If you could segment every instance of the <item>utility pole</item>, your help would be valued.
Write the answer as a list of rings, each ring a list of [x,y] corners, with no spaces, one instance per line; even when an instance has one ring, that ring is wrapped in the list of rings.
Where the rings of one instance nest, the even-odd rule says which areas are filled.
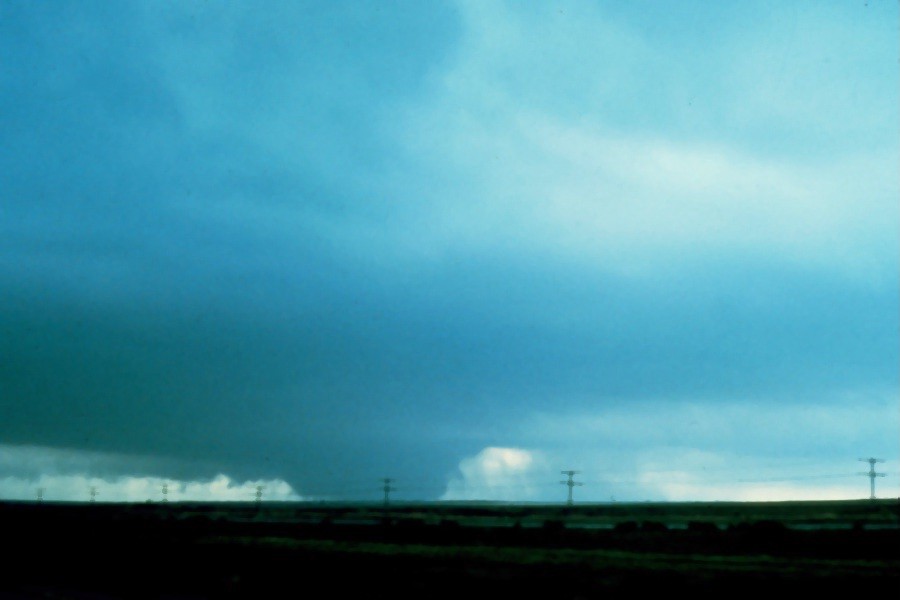
[[[885,473],[878,473],[875,469],[875,463],[883,463],[884,459],[869,457],[871,458],[859,458],[858,461],[869,463],[870,467],[869,472],[860,472],[857,474],[868,476],[870,480],[870,500],[876,500],[875,491],[875,477],[885,477]]]
[[[395,480],[389,478],[382,478],[383,485],[382,490],[384,494],[383,504],[386,509],[389,504],[389,496],[391,491],[396,491],[396,488],[391,486],[391,482]]]
[[[575,474],[581,473],[580,471],[570,470],[561,471],[561,473],[568,476],[568,479],[559,483],[569,486],[568,488],[567,506],[573,506],[573,488],[576,486],[581,486],[584,484],[580,482],[575,482],[573,478]]]

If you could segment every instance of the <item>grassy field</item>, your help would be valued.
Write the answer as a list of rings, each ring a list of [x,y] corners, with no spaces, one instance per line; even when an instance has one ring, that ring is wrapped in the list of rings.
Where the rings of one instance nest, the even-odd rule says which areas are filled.
[[[900,584],[900,514],[897,500],[876,501],[748,503],[656,503],[588,505],[422,504],[396,505],[387,510],[378,505],[301,503],[227,504],[0,504],[0,522],[13,557],[7,560],[0,598],[193,598],[346,595],[386,598],[606,597],[622,593],[687,591],[702,596],[741,592],[861,593]]]

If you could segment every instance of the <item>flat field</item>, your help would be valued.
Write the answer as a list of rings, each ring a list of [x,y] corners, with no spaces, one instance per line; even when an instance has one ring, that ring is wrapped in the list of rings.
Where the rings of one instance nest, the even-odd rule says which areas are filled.
[[[355,596],[369,598],[603,598],[634,593],[683,591],[704,597],[729,593],[863,593],[900,587],[900,502],[895,500],[756,503],[660,503],[575,505],[430,503],[383,506],[369,504],[268,503],[68,504],[0,503],[0,518],[7,550],[0,598],[235,598]]]

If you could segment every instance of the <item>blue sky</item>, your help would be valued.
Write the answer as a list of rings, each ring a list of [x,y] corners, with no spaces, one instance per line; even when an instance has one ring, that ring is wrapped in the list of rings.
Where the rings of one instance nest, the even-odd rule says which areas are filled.
[[[580,469],[583,500],[855,498],[869,495],[860,457],[884,457],[879,493],[900,496],[900,179],[898,6],[891,2],[266,2],[6,3],[0,12],[0,495],[81,498],[95,484],[115,498],[139,500],[166,480],[186,496],[240,495],[260,484],[282,498],[379,499],[379,477],[395,477],[398,499],[564,500],[559,470]]]

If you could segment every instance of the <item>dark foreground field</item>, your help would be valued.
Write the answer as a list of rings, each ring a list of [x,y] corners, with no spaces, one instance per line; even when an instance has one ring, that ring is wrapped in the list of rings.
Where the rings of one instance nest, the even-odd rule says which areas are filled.
[[[860,593],[900,587],[900,517],[897,500],[766,504],[729,503],[584,505],[571,508],[541,505],[462,505],[428,504],[393,507],[387,512],[375,506],[296,504],[217,504],[89,505],[0,503],[0,517],[6,553],[0,598],[189,598],[342,597],[349,595],[370,598],[606,598],[646,592],[661,593],[690,592],[704,597],[729,593]]]

